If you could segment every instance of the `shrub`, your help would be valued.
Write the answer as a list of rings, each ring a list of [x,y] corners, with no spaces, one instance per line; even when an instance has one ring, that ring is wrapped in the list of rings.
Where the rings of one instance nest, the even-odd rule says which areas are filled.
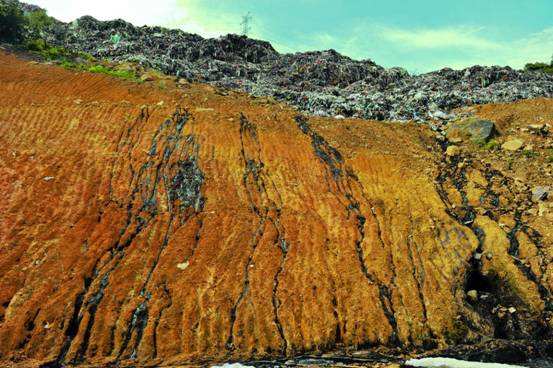
[[[9,0],[0,0],[0,40],[10,42],[19,42],[23,39],[24,35],[25,18],[23,13],[16,2]]]
[[[46,11],[42,10],[36,10],[25,14],[25,18],[26,24],[30,33],[35,37],[41,36],[43,30],[50,26],[54,23],[54,19],[47,15]]]
[[[525,70],[528,71],[535,71],[553,74],[553,61],[552,64],[542,63],[544,62],[539,62],[537,63],[529,63],[525,65]]]
[[[26,42],[25,45],[28,50],[37,52],[43,58],[47,60],[58,60],[62,61],[66,59],[72,59],[75,55],[62,47],[51,46],[41,39],[37,39]]]

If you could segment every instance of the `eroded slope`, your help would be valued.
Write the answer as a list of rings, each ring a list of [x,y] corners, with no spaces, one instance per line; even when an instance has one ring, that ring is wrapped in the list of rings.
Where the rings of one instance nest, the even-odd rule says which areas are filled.
[[[550,299],[549,258],[534,253],[542,262],[532,273],[509,257],[508,238],[524,234],[531,252],[538,241],[515,220],[516,231],[496,229],[498,223],[484,214],[473,219],[463,187],[455,178],[470,174],[443,160],[442,150],[425,127],[377,122],[305,118],[282,104],[197,85],[184,90],[156,88],[117,81],[103,76],[71,73],[55,67],[32,65],[1,54],[0,67],[0,191],[6,195],[0,203],[0,356],[5,362],[88,363],[175,363],[293,356],[301,353],[373,346],[434,348],[461,341],[477,342],[483,335],[493,337],[497,326],[488,310],[467,300],[467,279],[482,279],[482,267],[474,264],[474,254],[493,247],[495,256],[488,267],[497,270],[499,285],[508,281],[521,287],[514,292],[517,307],[525,309],[521,321],[534,323],[522,338],[534,337],[536,329],[548,329],[543,316]],[[482,237],[478,229],[493,229],[499,240]],[[486,176],[480,182],[488,194],[492,180]]]

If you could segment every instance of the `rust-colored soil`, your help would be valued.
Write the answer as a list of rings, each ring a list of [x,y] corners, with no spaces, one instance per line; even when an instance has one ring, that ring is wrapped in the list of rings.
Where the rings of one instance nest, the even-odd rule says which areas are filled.
[[[483,272],[492,272],[502,290],[510,290],[520,321],[533,321],[543,327],[551,288],[551,229],[546,227],[548,212],[531,216],[542,237],[538,239],[530,226],[515,229],[521,247],[516,256],[509,254],[509,238],[517,224],[514,188],[498,174],[489,176],[483,163],[469,160],[460,167],[445,160],[441,150],[426,127],[368,121],[304,118],[283,104],[199,85],[183,90],[127,83],[99,75],[72,73],[53,66],[33,65],[0,53],[0,237],[0,359],[8,364],[71,363],[180,363],[256,359],[368,346],[441,347],[460,341],[479,341],[482,335],[493,337],[498,328],[484,306],[471,304],[466,295],[466,278],[475,272],[470,260],[476,250],[494,254],[484,261]],[[466,193],[477,209],[474,222],[464,223]],[[485,201],[491,190],[501,195],[501,210]],[[542,115],[552,117],[553,101],[544,99]],[[474,223],[488,235],[480,245]],[[478,113],[492,115],[493,106]],[[470,177],[460,184],[454,179],[460,176]],[[525,103],[510,107],[518,112]]]

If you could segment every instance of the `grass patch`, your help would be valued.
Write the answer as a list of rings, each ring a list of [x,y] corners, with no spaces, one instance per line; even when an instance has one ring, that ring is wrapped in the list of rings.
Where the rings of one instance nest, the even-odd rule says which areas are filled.
[[[497,140],[493,139],[492,139],[488,141],[489,142],[483,141],[478,143],[478,144],[482,149],[490,151],[497,150],[500,146],[500,144]]]
[[[548,156],[546,160],[549,163],[553,163],[553,148],[549,149],[548,150]]]
[[[536,152],[532,150],[525,150],[522,152],[525,157],[530,159],[533,158],[537,157],[539,154]]]
[[[100,64],[96,65],[93,65],[87,68],[86,71],[93,73],[103,74],[118,78],[134,81],[138,82],[139,80],[135,72],[127,70],[116,70],[105,66]]]
[[[141,82],[139,78],[133,70],[117,70],[99,63],[89,54],[81,52],[71,52],[64,48],[50,45],[42,39],[34,39],[27,41],[24,45],[26,49],[35,53],[43,59],[47,61],[55,61],[62,67],[69,70],[82,71],[106,75],[136,82]]]

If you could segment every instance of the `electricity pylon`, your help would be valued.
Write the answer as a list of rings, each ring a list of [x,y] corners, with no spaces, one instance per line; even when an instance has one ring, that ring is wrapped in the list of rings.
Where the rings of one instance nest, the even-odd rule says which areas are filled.
[[[249,12],[247,14],[242,17],[242,23],[241,21],[242,30],[242,34],[246,36],[247,36],[251,29],[252,14]]]

